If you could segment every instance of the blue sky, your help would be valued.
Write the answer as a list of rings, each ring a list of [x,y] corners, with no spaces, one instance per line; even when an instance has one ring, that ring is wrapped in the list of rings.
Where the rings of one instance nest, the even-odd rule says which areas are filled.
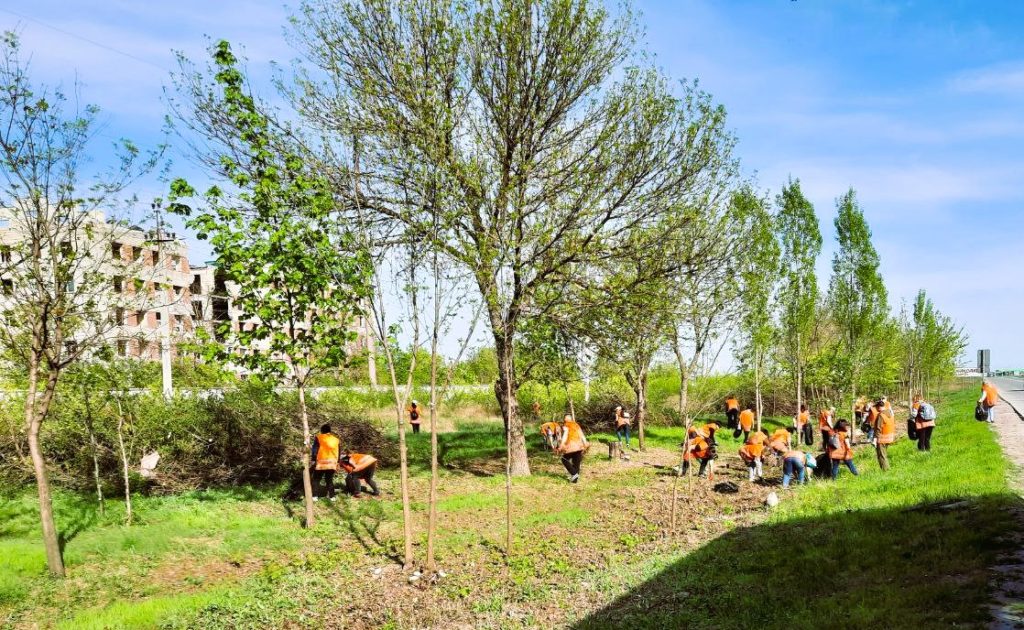
[[[1024,336],[1018,330],[1024,299],[1024,274],[1018,250],[1024,246],[1024,151],[1024,39],[1024,2],[749,0],[637,0],[648,48],[667,75],[696,79],[727,108],[745,169],[774,194],[790,175],[800,178],[819,215],[826,244],[820,265],[823,287],[827,283],[833,238],[834,199],[853,185],[872,227],[894,306],[925,288],[940,309],[964,325],[971,337],[970,355],[977,347],[991,347],[994,367],[1024,367]],[[295,56],[282,35],[287,8],[272,2],[177,2],[93,1],[7,0],[0,10],[0,28],[20,26],[24,49],[31,53],[37,77],[48,82],[81,80],[81,100],[101,105],[107,123],[101,141],[127,135],[143,145],[157,143],[165,111],[160,92],[174,63],[172,48],[198,59],[203,53],[207,35],[243,44],[257,80],[270,76],[270,60],[287,61]],[[143,199],[161,192],[158,182],[142,182],[138,191]],[[177,157],[180,172],[193,168]]]

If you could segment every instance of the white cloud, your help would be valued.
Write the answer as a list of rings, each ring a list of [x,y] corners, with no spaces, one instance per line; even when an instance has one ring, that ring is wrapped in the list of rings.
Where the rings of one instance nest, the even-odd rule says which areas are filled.
[[[1024,95],[1024,61],[1012,61],[961,72],[951,78],[948,85],[954,92],[1012,95]]]

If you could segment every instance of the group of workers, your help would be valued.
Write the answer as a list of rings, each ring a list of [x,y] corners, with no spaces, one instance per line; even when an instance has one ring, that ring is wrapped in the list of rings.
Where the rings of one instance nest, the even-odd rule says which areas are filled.
[[[755,427],[756,414],[752,406],[742,407],[734,395],[725,399],[726,423],[735,438],[744,438],[737,454],[747,466],[750,482],[763,478],[763,463],[766,452],[775,454],[781,461],[783,471],[782,486],[788,489],[792,480],[806,484],[808,470],[824,466],[830,477],[836,480],[843,465],[854,475],[860,475],[854,460],[854,425],[844,419],[837,419],[835,406],[821,409],[817,416],[823,454],[819,457],[802,449],[800,445],[814,446],[814,431],[808,406],[802,403],[791,427],[781,427],[770,433]],[[885,395],[873,402],[863,396],[855,401],[853,408],[855,421],[874,448],[880,469],[887,472],[890,468],[888,446],[896,441],[897,432],[896,413]],[[549,422],[542,424],[540,430],[550,448],[561,456],[572,483],[578,482],[582,456],[589,446],[581,427],[568,413],[561,423]],[[721,428],[718,423],[711,422],[689,427],[683,447],[683,461],[676,471],[685,475],[695,459],[699,464],[698,477],[706,476],[718,455],[715,434]],[[919,395],[914,395],[907,423],[908,438],[916,440],[918,451],[930,452],[932,434],[936,424],[936,409]],[[994,386],[985,381],[979,401],[992,423],[998,394]],[[628,413],[618,405],[615,410],[616,437],[628,447],[630,418]]]
[[[755,426],[756,415],[752,405],[742,408],[737,398],[731,394],[725,401],[726,421],[735,438],[744,438],[738,454],[747,467],[751,483],[763,477],[763,462],[766,450],[781,459],[783,470],[782,486],[788,489],[793,479],[806,484],[807,468],[816,469],[820,460],[811,453],[800,449],[800,445],[813,446],[814,433],[807,404],[801,404],[791,427],[781,427],[770,433]],[[372,455],[342,451],[340,438],[333,434],[329,424],[324,424],[312,441],[311,450],[314,501],[318,500],[321,482],[326,482],[326,498],[335,500],[334,473],[342,469],[347,473],[345,487],[355,497],[360,497],[364,481],[374,496],[381,494],[374,480],[377,460]],[[862,396],[853,403],[854,418],[869,442],[873,444],[880,469],[886,472],[890,467],[888,446],[896,441],[896,423],[894,409],[885,395],[873,402]],[[837,419],[835,406],[819,410],[818,424],[823,452],[821,464],[828,463],[831,478],[836,479],[843,465],[854,475],[860,474],[853,460],[854,427],[845,419]],[[582,458],[590,446],[582,427],[567,413],[561,422],[545,422],[539,427],[544,440],[554,453],[560,455],[570,483],[579,483]],[[715,435],[720,428],[718,423],[688,427],[679,474],[686,474],[694,460],[699,462],[698,477],[704,477],[718,456]],[[914,395],[908,420],[908,437],[917,441],[919,451],[930,452],[932,434],[936,421],[936,409],[919,395]],[[988,423],[994,422],[998,393],[992,382],[984,381],[978,402],[985,411]],[[629,449],[631,417],[628,411],[616,405],[614,419],[617,439]],[[406,410],[414,432],[419,432],[420,416],[418,403],[414,400]],[[537,418],[540,414],[539,403],[534,401],[533,412]]]
[[[375,496],[380,496],[380,491],[374,479],[377,461],[372,455],[342,451],[340,438],[332,432],[331,424],[323,424],[318,435],[311,440],[311,449],[313,501],[319,500],[321,482],[325,482],[326,488],[325,497],[332,502],[336,500],[334,480],[335,473],[343,469],[346,473],[345,489],[354,497],[359,498],[362,494],[364,481],[369,488],[368,492]]]

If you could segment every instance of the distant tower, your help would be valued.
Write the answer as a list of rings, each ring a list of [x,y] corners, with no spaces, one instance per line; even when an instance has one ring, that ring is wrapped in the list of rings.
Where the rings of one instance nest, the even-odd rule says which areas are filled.
[[[978,370],[983,375],[987,375],[991,372],[990,357],[990,349],[979,349],[977,355]]]

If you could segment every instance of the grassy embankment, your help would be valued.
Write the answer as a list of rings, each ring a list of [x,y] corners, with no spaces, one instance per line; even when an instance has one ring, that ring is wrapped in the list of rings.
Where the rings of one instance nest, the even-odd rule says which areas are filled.
[[[988,428],[971,420],[971,392],[951,396],[942,406],[932,454],[920,454],[905,439],[892,448],[893,470],[883,476],[869,451],[858,454],[861,478],[844,473],[838,483],[818,482],[787,494],[774,514],[759,507],[771,487],[746,484],[730,436],[723,436],[721,478],[740,481],[741,493],[724,495],[702,482],[680,483],[682,526],[674,537],[666,532],[673,477],[665,470],[682,435],[678,429],[651,429],[650,452],[627,463],[605,461],[598,446],[586,460],[583,484],[568,487],[558,462],[532,441],[534,477],[516,482],[514,511],[517,547],[511,567],[505,570],[502,552],[504,513],[501,424],[486,421],[456,422],[458,431],[441,435],[443,471],[438,558],[448,575],[435,584],[408,584],[394,560],[400,548],[400,508],[395,471],[382,472],[385,499],[320,504],[318,526],[306,532],[298,527],[298,504],[281,501],[281,489],[224,490],[136,500],[137,525],[121,527],[121,506],[113,500],[105,516],[98,515],[90,499],[60,494],[57,523],[62,528],[70,577],[62,583],[45,578],[31,493],[0,504],[0,625],[90,627],[253,627],[329,625],[323,610],[355,627],[453,626],[712,627],[904,626],[942,627],[983,621],[987,574],[1000,545],[998,538],[1013,525],[1003,509],[1015,501],[1005,482],[1007,467]],[[411,436],[418,558],[424,554],[428,435]],[[947,510],[936,505],[966,500]]]

